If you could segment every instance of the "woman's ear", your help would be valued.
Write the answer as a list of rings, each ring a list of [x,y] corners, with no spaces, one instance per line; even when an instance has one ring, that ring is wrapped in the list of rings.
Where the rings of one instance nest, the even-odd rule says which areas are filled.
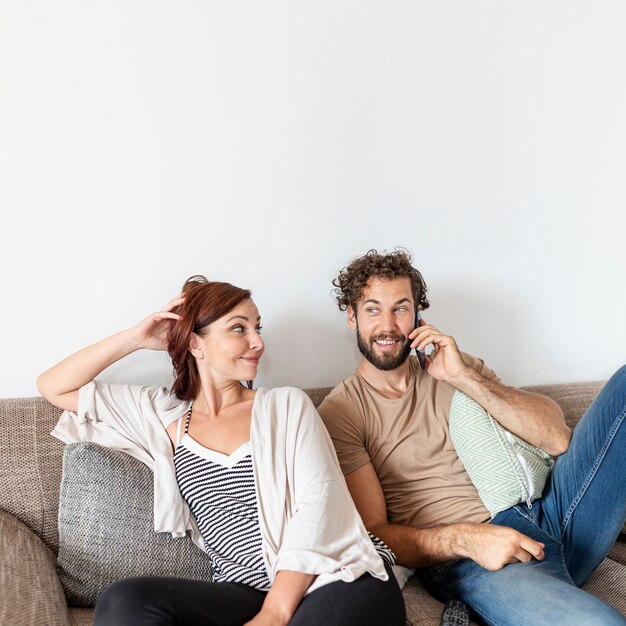
[[[196,333],[192,333],[189,343],[189,350],[193,356],[197,359],[203,359],[204,355],[202,344],[199,337]]]

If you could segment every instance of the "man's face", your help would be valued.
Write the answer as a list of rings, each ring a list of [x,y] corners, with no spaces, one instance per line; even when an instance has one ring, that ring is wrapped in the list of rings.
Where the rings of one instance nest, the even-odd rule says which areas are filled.
[[[415,319],[415,308],[410,278],[401,278],[387,280],[371,278],[355,310],[351,307],[348,308],[348,323],[357,333],[357,344],[364,357],[378,369],[387,371],[395,369],[405,362],[410,352],[410,342],[407,335],[414,329]]]

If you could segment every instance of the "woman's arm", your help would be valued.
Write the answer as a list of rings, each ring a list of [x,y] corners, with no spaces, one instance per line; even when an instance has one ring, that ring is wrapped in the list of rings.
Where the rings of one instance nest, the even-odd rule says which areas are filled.
[[[37,379],[38,390],[50,403],[62,409],[76,412],[78,408],[78,390],[93,379],[106,368],[126,356],[139,349],[165,350],[167,343],[167,337],[172,320],[180,319],[179,315],[170,311],[182,303],[183,298],[177,298],[172,300],[160,311],[153,314],[132,328],[120,332],[83,349],[70,356],[40,375]]]
[[[273,583],[265,599],[260,612],[244,626],[280,626],[288,624],[293,616],[305,593],[317,576],[289,570],[282,570],[277,573]]]

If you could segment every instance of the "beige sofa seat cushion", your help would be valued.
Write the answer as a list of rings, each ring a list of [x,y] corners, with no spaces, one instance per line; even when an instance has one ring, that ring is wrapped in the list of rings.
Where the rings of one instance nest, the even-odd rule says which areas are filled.
[[[607,557],[594,571],[585,582],[581,588],[591,593],[602,599],[613,606],[618,610],[626,617],[626,566]]]
[[[0,624],[14,626],[70,626],[65,597],[56,570],[55,556],[42,540],[23,523],[8,512],[0,510]]]
[[[73,607],[68,609],[69,616],[70,620],[70,626],[93,626],[93,619],[95,610],[92,608],[79,608]]]
[[[609,553],[609,557],[622,565],[626,565],[626,536],[622,535],[618,537],[616,542]]]

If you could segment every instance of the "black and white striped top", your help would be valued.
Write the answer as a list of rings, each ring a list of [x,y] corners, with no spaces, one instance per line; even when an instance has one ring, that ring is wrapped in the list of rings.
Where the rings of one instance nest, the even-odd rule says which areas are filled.
[[[177,445],[174,455],[174,462],[178,484],[182,494],[196,520],[204,541],[205,549],[212,563],[214,581],[242,583],[260,590],[269,590],[270,583],[262,557],[262,541],[259,523],[250,442],[246,443],[230,455],[215,452],[199,444],[188,433],[191,408],[186,415],[184,435]],[[369,533],[376,549],[385,562],[393,565],[395,557],[383,541]]]

